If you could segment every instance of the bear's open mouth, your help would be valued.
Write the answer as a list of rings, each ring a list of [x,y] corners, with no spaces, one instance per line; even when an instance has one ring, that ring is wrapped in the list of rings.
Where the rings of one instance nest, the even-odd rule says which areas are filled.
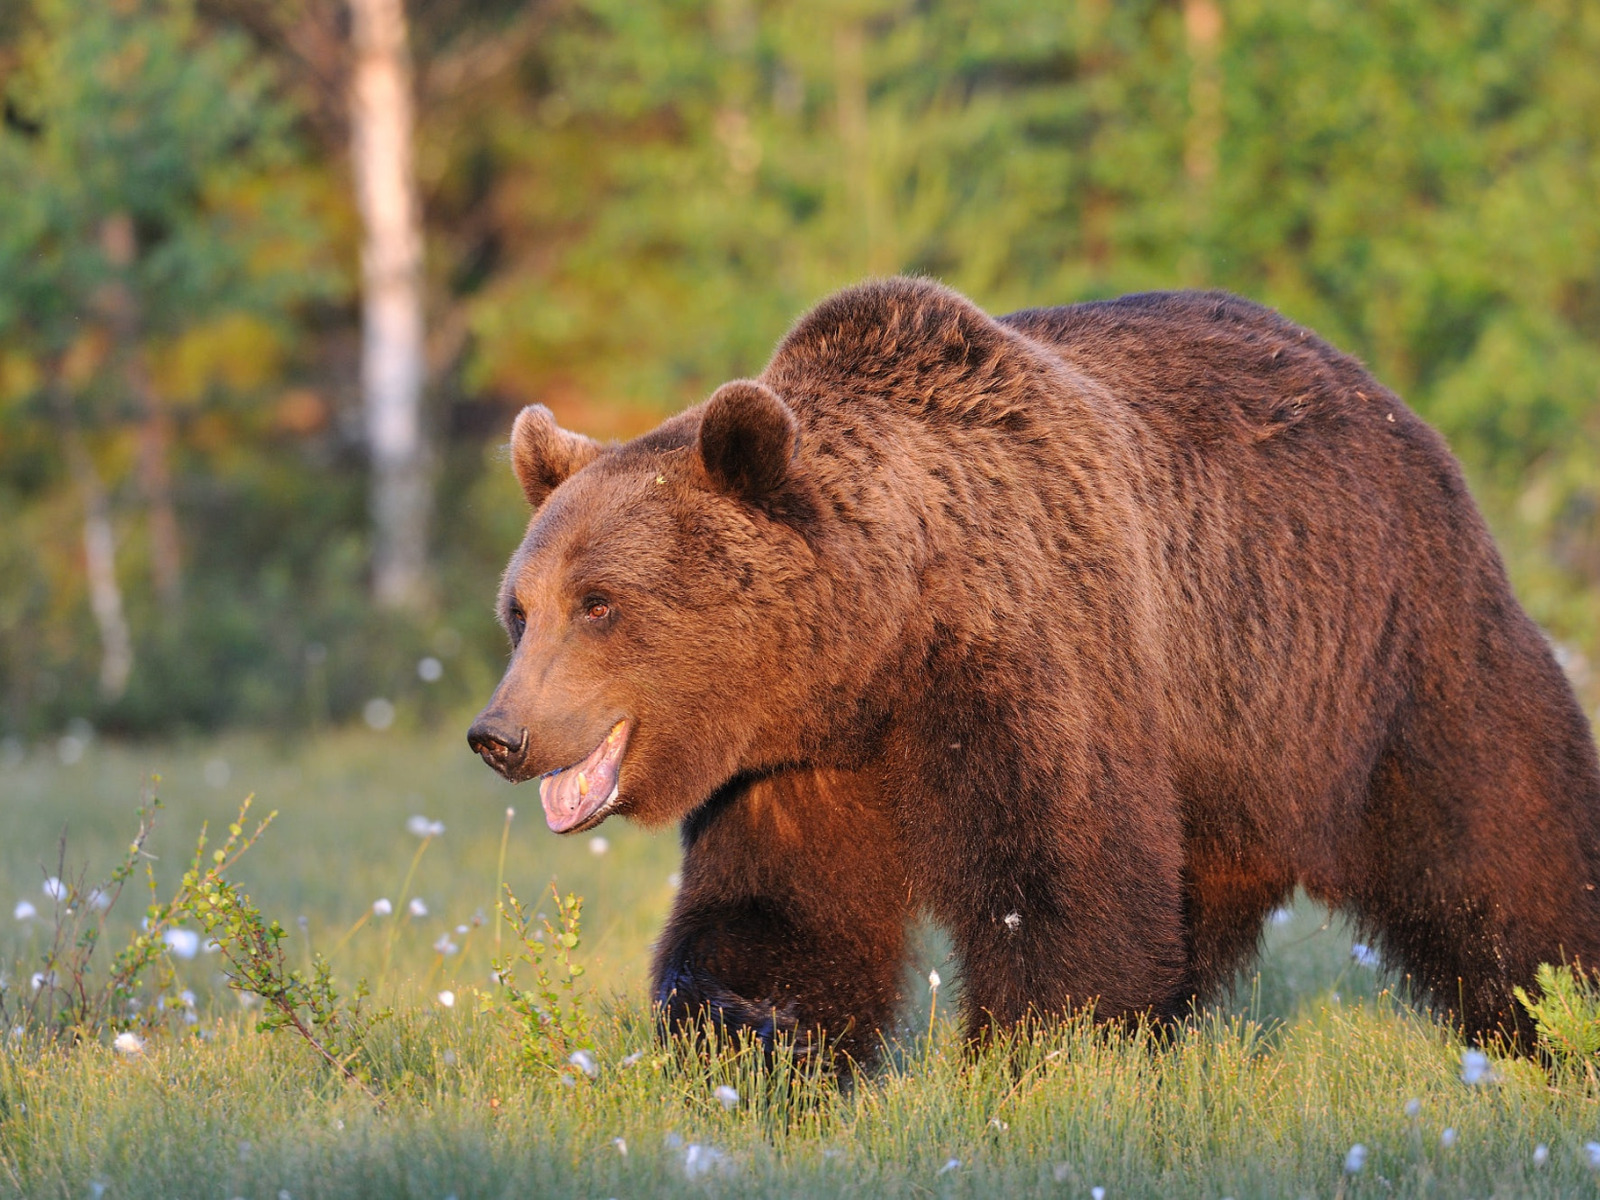
[[[620,767],[632,724],[625,718],[615,724],[602,742],[581,761],[566,768],[547,773],[540,779],[539,792],[550,830],[558,833],[577,832],[600,823],[617,799]]]

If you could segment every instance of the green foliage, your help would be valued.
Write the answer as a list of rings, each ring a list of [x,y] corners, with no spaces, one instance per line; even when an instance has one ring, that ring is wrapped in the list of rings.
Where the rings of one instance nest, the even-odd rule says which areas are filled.
[[[1541,1047],[1550,1055],[1559,1071],[1569,1075],[1576,1074],[1593,1086],[1596,1082],[1596,1055],[1600,1053],[1600,989],[1588,974],[1570,965],[1555,966],[1547,963],[1539,966],[1535,979],[1538,996],[1535,1000],[1521,986],[1514,989],[1516,997],[1534,1020]]]
[[[354,244],[336,74],[312,50],[344,45],[331,7],[245,0],[196,7],[188,0],[27,0],[0,19],[0,84],[11,116],[0,130],[0,565],[0,728],[33,737],[79,715],[125,731],[241,723],[302,727],[355,714],[371,695],[417,694],[414,665],[442,637],[465,648],[438,697],[478,693],[502,647],[483,602],[526,513],[495,451],[518,403],[548,402],[565,422],[601,436],[624,436],[759,365],[791,320],[828,290],[875,272],[930,271],[997,311],[1156,287],[1223,286],[1273,305],[1362,357],[1443,432],[1464,459],[1527,607],[1559,639],[1600,661],[1600,142],[1600,25],[1593,6],[1562,0],[1322,0],[1296,5],[1217,0],[1214,31],[1184,19],[1208,4],[1084,3],[1059,11],[1028,3],[586,0],[562,6],[411,5],[437,374],[431,398],[443,510],[436,516],[439,611],[421,622],[371,617],[365,594],[367,508],[353,402]],[[127,695],[113,705],[95,699],[96,642],[77,558],[82,532],[50,386],[64,388],[111,498],[137,663]],[[136,351],[174,412],[173,493],[185,550],[183,605],[165,605],[143,579],[152,554],[139,466],[143,426],[122,368]],[[111,339],[99,299],[107,282],[130,288],[141,316],[139,331]],[[139,253],[120,275],[103,253],[106,218],[132,212]]]
[[[516,936],[521,947],[515,959],[495,959],[494,971],[506,993],[508,1007],[514,1020],[520,1054],[527,1066],[554,1073],[570,1083],[594,1073],[592,1020],[586,995],[576,986],[585,969],[575,958],[580,942],[582,898],[570,893],[563,897],[552,883],[550,893],[557,914],[554,923],[542,912],[530,915],[507,885],[500,915]],[[517,983],[518,961],[532,969],[531,985],[521,989]],[[494,1003],[486,997],[486,1007]]]

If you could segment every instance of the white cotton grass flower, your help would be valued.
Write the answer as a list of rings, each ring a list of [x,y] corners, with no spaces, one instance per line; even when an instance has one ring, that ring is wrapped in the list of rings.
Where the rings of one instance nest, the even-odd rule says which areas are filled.
[[[438,682],[443,676],[443,664],[438,658],[430,655],[420,659],[417,665],[417,674],[420,680],[427,683]]]
[[[1534,1149],[1532,1157],[1534,1166],[1538,1167],[1542,1167],[1547,1163],[1549,1155],[1549,1149],[1547,1145],[1543,1143],[1538,1143]]]
[[[90,890],[86,898],[89,904],[94,908],[103,912],[111,907],[112,899],[106,891],[96,886]]]
[[[644,1056],[644,1051],[635,1051],[624,1057],[621,1061],[622,1067],[629,1067],[634,1065],[641,1061]]]
[[[1367,1149],[1362,1143],[1356,1143],[1350,1147],[1345,1158],[1343,1169],[1346,1174],[1359,1174],[1364,1168],[1367,1157]]]
[[[363,717],[366,724],[375,731],[380,732],[388,730],[394,723],[396,712],[394,704],[386,698],[376,696],[365,703],[363,710]]]
[[[1409,1118],[1415,1120],[1419,1115],[1423,1104],[1419,1098],[1412,1098],[1406,1102],[1404,1109],[1405,1115]]]
[[[1090,1189],[1091,1200],[1105,1200],[1106,1190],[1103,1186],[1095,1186]]]
[[[46,988],[53,988],[57,986],[59,978],[54,970],[33,973],[30,980],[32,990],[36,992]]]
[[[617,1136],[610,1141],[621,1157],[627,1157],[628,1153],[628,1147],[625,1137]]]
[[[931,990],[936,991],[941,986],[942,980],[936,968],[929,972],[927,979]]]
[[[456,999],[454,992],[447,989],[439,992],[437,996],[437,1000],[440,1005],[445,1008],[451,1008],[454,1006]]]
[[[37,916],[37,908],[28,900],[19,900],[14,909],[14,918],[18,921],[31,920]]]
[[[114,1049],[120,1054],[131,1057],[141,1054],[145,1047],[145,1042],[139,1035],[131,1031],[125,1031],[117,1035],[112,1044]]]
[[[187,960],[194,958],[199,951],[201,938],[197,932],[182,928],[172,928],[163,933],[162,941],[176,957]]]
[[[1586,1141],[1583,1146],[1588,1166],[1592,1169],[1600,1170],[1600,1142]]]
[[[1447,1127],[1442,1132],[1440,1136],[1440,1144],[1446,1148],[1450,1148],[1454,1146],[1457,1140],[1457,1131],[1452,1127]]]
[[[610,847],[609,840],[603,836],[597,835],[589,839],[588,846],[591,853],[597,857],[605,855],[608,851]]]
[[[60,878],[52,876],[45,879],[42,885],[42,890],[45,895],[53,900],[61,901],[66,899],[68,895],[68,889],[66,885]]]
[[[445,832],[445,825],[440,821],[431,819],[422,814],[413,814],[406,822],[407,831],[420,838],[428,838],[440,836]]]
[[[460,947],[452,940],[450,935],[447,931],[439,937],[433,944],[432,948],[437,953],[447,956],[457,953]]]
[[[1381,966],[1381,957],[1377,950],[1364,943],[1354,943],[1351,948],[1351,958],[1358,965],[1365,968],[1376,970]]]
[[[421,897],[412,897],[408,904],[407,909],[411,917],[416,918],[422,918],[427,916],[429,911],[425,902]]]
[[[1486,1053],[1480,1050],[1469,1049],[1462,1052],[1460,1079],[1469,1086],[1477,1086],[1494,1082],[1497,1078]]]
[[[731,1111],[739,1105],[740,1097],[736,1089],[727,1085],[719,1085],[713,1092],[713,1096],[722,1104],[725,1110]]]
[[[948,1159],[936,1172],[936,1176],[941,1176],[947,1173],[959,1170],[963,1165],[960,1159],[952,1157]]]
[[[687,1178],[697,1179],[713,1171],[727,1172],[732,1165],[725,1152],[715,1147],[692,1143],[685,1149],[684,1171]]]
[[[573,1052],[568,1058],[568,1062],[579,1069],[590,1079],[596,1078],[598,1074],[598,1067],[592,1055],[586,1050],[580,1049]]]
[[[372,907],[373,914],[378,917],[385,917],[391,915],[393,911],[393,904],[387,897],[381,897],[373,902]]]

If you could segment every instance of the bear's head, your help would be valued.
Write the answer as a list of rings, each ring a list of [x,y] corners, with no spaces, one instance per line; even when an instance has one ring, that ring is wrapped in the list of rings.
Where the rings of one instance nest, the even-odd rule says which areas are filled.
[[[529,406],[516,418],[510,450],[515,473],[534,511],[527,532],[505,573],[497,606],[514,648],[504,678],[469,732],[469,744],[496,770],[513,783],[537,778],[548,825],[559,833],[588,829],[617,812],[650,825],[679,819],[739,772],[781,761],[794,750],[785,742],[806,702],[786,664],[805,652],[803,629],[816,613],[807,588],[816,563],[805,533],[812,500],[797,463],[799,428],[792,410],[763,382],[727,383],[708,400],[631,443],[608,447],[558,427],[547,408]]]

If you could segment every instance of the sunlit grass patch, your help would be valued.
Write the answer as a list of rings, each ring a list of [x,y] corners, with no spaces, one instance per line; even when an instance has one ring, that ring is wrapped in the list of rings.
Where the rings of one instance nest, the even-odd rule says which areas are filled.
[[[339,734],[291,753],[247,740],[184,751],[92,747],[76,765],[32,760],[3,796],[13,826],[36,845],[0,847],[6,987],[27,989],[54,911],[52,845],[61,825],[92,879],[126,847],[132,803],[146,767],[164,767],[165,823],[150,842],[159,885],[174,886],[202,816],[225,825],[241,788],[254,787],[280,818],[236,868],[253,904],[283,925],[286,970],[325,953],[343,995],[365,974],[391,1017],[361,1032],[362,1090],[286,1031],[258,1032],[264,1008],[243,1008],[221,976],[224,955],[170,946],[171,994],[187,1013],[118,1045],[110,1027],[72,1041],[26,1029],[0,1052],[0,1193],[34,1196],[397,1196],[882,1195],[1199,1196],[1563,1196],[1595,1194],[1600,1117],[1585,1038],[1595,1014],[1576,991],[1548,1023],[1576,1047],[1564,1072],[1491,1051],[1480,1063],[1444,1026],[1395,997],[1394,981],[1352,951],[1349,932],[1303,901],[1269,930],[1260,978],[1242,983],[1235,998],[1174,1030],[1098,1028],[1086,1019],[1016,1032],[975,1058],[959,1040],[952,995],[960,973],[936,934],[917,939],[906,1012],[877,1070],[840,1079],[817,1060],[705,1034],[663,1043],[642,998],[647,949],[671,896],[673,840],[608,826],[605,854],[505,818],[518,796],[439,740],[404,743],[367,734]],[[546,946],[568,928],[546,884],[584,897],[575,988],[556,992],[581,1011],[581,1034],[529,1059],[543,998],[519,1013],[490,964],[517,951],[516,930],[498,921],[494,897],[502,880],[524,899]],[[225,752],[231,764],[229,791],[205,783],[203,763]],[[138,915],[111,910],[107,946],[135,932]]]

